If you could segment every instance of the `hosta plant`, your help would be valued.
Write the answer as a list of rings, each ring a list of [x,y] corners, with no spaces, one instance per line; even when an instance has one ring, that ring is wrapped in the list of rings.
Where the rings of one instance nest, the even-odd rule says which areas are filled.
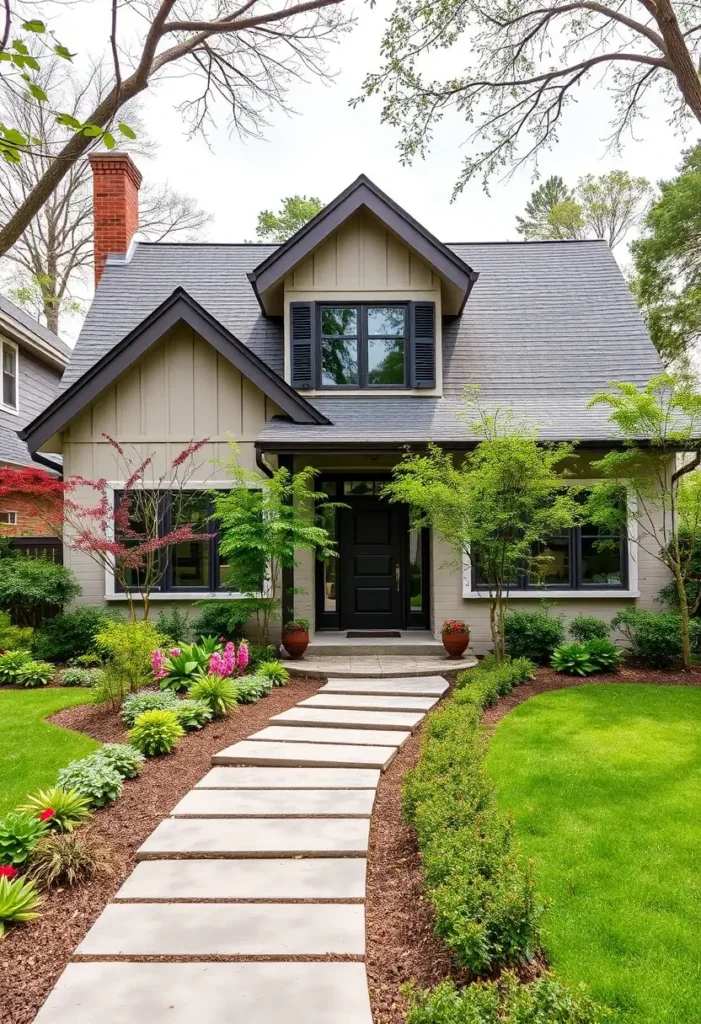
[[[17,682],[21,670],[32,660],[30,654],[25,651],[8,651],[0,656],[0,684],[13,684]]]
[[[4,877],[0,877],[0,938],[4,936],[6,923],[18,923],[30,921],[40,916],[36,909],[41,902],[41,898],[36,889],[35,883],[18,877],[11,879]]]
[[[178,720],[185,730],[191,730],[200,729],[213,718],[213,714],[209,704],[202,700],[185,699],[178,701],[177,705],[172,709]]]
[[[107,873],[109,869],[103,851],[82,834],[56,834],[43,837],[33,851],[27,873],[28,877],[43,889],[55,886],[71,886],[85,883],[99,874]]]
[[[209,706],[215,718],[223,717],[229,714],[237,704],[237,685],[230,679],[215,675],[206,675],[191,684],[188,691],[190,698],[205,701]]]
[[[104,674],[103,670],[96,668],[86,668],[72,667],[64,670],[59,674],[59,679],[62,686],[70,686],[93,687],[99,685],[103,678]]]
[[[129,735],[130,741],[134,746],[146,756],[150,757],[170,753],[185,732],[173,711],[164,709],[147,711],[138,716]]]
[[[77,826],[90,818],[89,801],[75,789],[66,790],[58,785],[45,790],[40,790],[28,797],[25,803],[17,810],[38,816],[49,810],[54,813],[44,819],[49,829],[60,832],[70,832]]]
[[[245,704],[253,703],[269,694],[272,687],[272,683],[268,678],[262,677],[257,674],[237,681],[235,687],[238,703]]]
[[[625,654],[624,650],[607,639],[594,638],[588,641],[586,644],[590,659],[594,665],[597,671],[614,671],[618,669]]]
[[[74,761],[58,772],[57,784],[65,789],[74,788],[88,800],[91,807],[100,808],[117,799],[121,794],[123,787],[123,779],[119,772],[114,769],[98,750],[84,759]]]
[[[47,685],[51,680],[53,676],[53,667],[49,662],[35,661],[28,661],[20,670],[16,680],[17,684],[26,688],[33,688]]]
[[[268,660],[260,663],[256,666],[256,675],[262,676],[270,680],[274,687],[280,687],[285,685],[289,679],[289,671],[277,660]]]
[[[0,822],[0,864],[16,866],[24,864],[41,836],[47,832],[47,822],[34,813],[22,812],[9,812]]]
[[[596,671],[596,666],[591,659],[589,650],[586,645],[578,643],[560,644],[553,652],[551,663],[553,668],[557,671],[566,673],[571,675],[586,676]]]
[[[128,695],[123,702],[121,709],[121,716],[123,721],[127,726],[132,727],[137,717],[145,711],[155,710],[172,709],[178,706],[179,700],[175,693],[169,690],[161,691],[144,691],[140,693]]]
[[[145,760],[144,756],[132,744],[104,744],[98,752],[99,756],[124,778],[134,778],[138,775]]]
[[[183,644],[167,652],[157,649],[152,652],[151,663],[154,678],[158,680],[162,690],[185,690],[195,677],[207,672],[212,655],[221,651],[221,645],[215,637],[205,637],[200,644]]]

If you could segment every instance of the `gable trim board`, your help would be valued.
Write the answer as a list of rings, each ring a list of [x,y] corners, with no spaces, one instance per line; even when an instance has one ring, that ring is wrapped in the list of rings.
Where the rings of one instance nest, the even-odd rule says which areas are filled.
[[[178,286],[168,298],[72,385],[49,407],[18,433],[33,452],[65,426],[123,373],[129,369],[177,323],[185,323],[214,348],[298,424],[329,425],[329,420],[275,373],[272,369],[228,331],[182,288]]]
[[[456,314],[461,314],[471,290],[479,275],[449,248],[428,231],[364,175],[360,175],[353,183],[314,218],[247,275],[265,315],[271,315],[273,311],[265,293],[281,281],[295,266],[323,242],[359,209],[364,208],[371,212],[408,246],[417,253],[457,290],[460,299]]]

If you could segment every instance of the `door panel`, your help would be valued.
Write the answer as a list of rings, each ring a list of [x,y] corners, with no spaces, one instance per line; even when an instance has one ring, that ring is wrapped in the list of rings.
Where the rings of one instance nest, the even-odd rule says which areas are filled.
[[[341,628],[387,629],[403,627],[403,529],[406,511],[375,498],[353,500],[351,507],[340,511],[339,552],[342,595]]]

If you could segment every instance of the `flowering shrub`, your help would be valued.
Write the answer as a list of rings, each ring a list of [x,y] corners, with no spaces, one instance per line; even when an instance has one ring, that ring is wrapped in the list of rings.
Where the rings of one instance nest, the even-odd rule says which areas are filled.
[[[77,825],[82,823],[91,817],[88,800],[75,789],[66,790],[58,785],[45,790],[41,790],[29,796],[26,801],[18,810],[31,814],[39,814],[40,820],[47,822],[47,826],[54,831],[69,832]]]
[[[151,667],[154,678],[158,680],[161,689],[184,690],[194,678],[208,671],[211,658],[215,653],[220,654],[221,646],[215,637],[207,637],[199,644],[183,644],[166,652],[159,648],[151,652]]]
[[[284,624],[282,631],[284,633],[293,633],[308,632],[311,627],[311,624],[309,620],[302,618],[298,618],[296,619]]]
[[[123,787],[123,780],[120,774],[101,754],[100,750],[83,759],[74,761],[58,771],[57,784],[65,789],[74,789],[87,799],[91,807],[100,808],[117,799],[121,794]]]
[[[144,712],[137,717],[134,726],[129,735],[130,741],[140,752],[149,757],[170,753],[185,732],[173,711],[169,710],[152,710]]]
[[[46,831],[47,825],[35,815],[25,812],[10,812],[0,822],[0,863],[16,866],[24,863],[38,840]]]
[[[179,704],[179,699],[170,689],[160,691],[143,691],[137,694],[129,694],[122,703],[121,712],[122,721],[131,728],[139,714],[149,710],[155,710],[172,709]]]
[[[441,630],[442,633],[453,634],[469,634],[469,627],[464,621],[458,620],[449,620],[444,620]]]
[[[41,898],[37,892],[34,882],[15,877],[0,876],[0,939],[4,935],[6,922],[26,922],[39,916],[35,908],[40,904]]]

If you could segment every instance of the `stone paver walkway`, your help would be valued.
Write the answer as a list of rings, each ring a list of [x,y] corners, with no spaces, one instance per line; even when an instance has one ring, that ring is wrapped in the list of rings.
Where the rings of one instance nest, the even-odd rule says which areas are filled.
[[[365,972],[364,893],[370,818],[380,775],[449,685],[439,676],[420,679],[334,679],[314,697],[273,718],[267,728],[213,756],[213,767],[148,837],[137,853],[138,865],[87,934],[35,1020],[35,1024],[221,1024],[373,1024]]]

